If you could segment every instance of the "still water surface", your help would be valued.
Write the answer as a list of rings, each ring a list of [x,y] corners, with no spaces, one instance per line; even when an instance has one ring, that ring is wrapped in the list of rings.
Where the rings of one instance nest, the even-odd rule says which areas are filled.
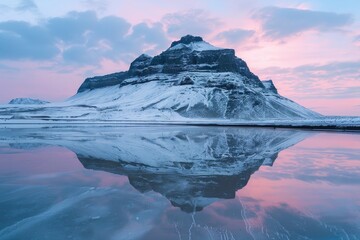
[[[123,126],[119,127],[69,127],[0,129],[0,239],[200,239],[360,239],[360,133],[318,132],[256,128]]]

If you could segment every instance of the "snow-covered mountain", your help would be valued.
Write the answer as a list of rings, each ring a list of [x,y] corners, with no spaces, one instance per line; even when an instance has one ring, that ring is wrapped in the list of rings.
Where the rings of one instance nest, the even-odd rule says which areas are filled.
[[[41,99],[25,98],[16,98],[11,100],[10,99],[9,104],[17,104],[30,105],[34,105],[45,104],[49,103],[48,101],[40,100]]]
[[[62,103],[48,104],[39,108],[34,107],[28,111],[16,108],[8,109],[3,114],[13,118],[80,119],[105,120],[140,120],[164,120],[209,119],[234,119],[251,120],[274,119],[303,119],[319,117],[320,114],[313,112],[278,94],[272,81],[262,81],[250,71],[245,61],[235,56],[235,50],[215,47],[198,37],[188,35],[172,43],[167,50],[158,55],[153,57],[143,54],[132,62],[128,71],[115,73],[103,76],[89,78],[85,80],[78,90],[77,94]]]
[[[311,134],[305,131],[283,130],[278,130],[263,128],[188,127],[155,127],[95,127],[89,128],[83,127],[71,127],[39,128],[34,136],[33,129],[20,128],[15,131],[8,128],[0,128],[0,144],[5,143],[16,148],[38,147],[42,145],[54,145],[66,147],[75,153],[81,163],[85,168],[113,173],[128,176],[130,183],[141,192],[153,191],[158,192],[168,198],[171,203],[185,211],[198,211],[217,200],[234,198],[236,191],[244,187],[248,182],[252,174],[258,170],[262,165],[272,166],[279,152],[299,142]]]

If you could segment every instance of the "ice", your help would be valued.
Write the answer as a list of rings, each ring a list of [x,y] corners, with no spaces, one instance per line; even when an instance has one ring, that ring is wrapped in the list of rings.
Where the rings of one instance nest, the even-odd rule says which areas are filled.
[[[149,239],[232,239],[313,239],[319,236],[323,239],[357,239],[359,232],[359,215],[355,214],[358,206],[357,188],[359,184],[357,161],[359,156],[356,146],[358,134],[322,133],[289,129],[219,127],[118,125],[114,127],[81,124],[75,127],[70,124],[65,126],[22,125],[14,128],[0,128],[0,164],[1,168],[0,201],[0,239]],[[51,174],[47,173],[37,174],[39,168],[58,172]],[[25,172],[14,174],[14,167]],[[301,145],[293,146],[306,138]],[[324,149],[319,148],[319,141]],[[157,160],[151,155],[158,155]]]
[[[192,127],[139,127],[130,127],[117,128],[74,128],[70,127],[62,128],[38,129],[39,138],[26,137],[32,130],[19,130],[21,134],[14,138],[10,129],[0,128],[0,134],[7,137],[6,142],[26,142],[34,144],[44,144],[50,140],[52,144],[70,149],[74,153],[85,168],[100,171],[108,171],[115,174],[127,175],[131,184],[140,191],[153,190],[165,195],[173,205],[178,206],[184,211],[200,210],[221,198],[230,198],[234,196],[236,191],[245,186],[252,173],[258,170],[260,166],[269,164],[275,161],[277,153],[293,145],[307,137],[311,133],[288,130],[276,131],[269,129],[254,129],[248,128],[234,129],[230,128]],[[232,186],[225,185],[231,181],[233,182]],[[0,143],[4,141],[0,139]]]

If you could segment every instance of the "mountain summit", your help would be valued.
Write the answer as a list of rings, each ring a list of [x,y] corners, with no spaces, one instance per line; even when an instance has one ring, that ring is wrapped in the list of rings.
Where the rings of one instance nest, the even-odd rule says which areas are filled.
[[[272,118],[279,119],[318,117],[318,114],[295,103],[279,95],[272,81],[262,81],[254,74],[250,70],[245,61],[237,57],[233,49],[218,48],[206,42],[199,36],[186,35],[179,40],[173,42],[167,50],[154,57],[142,54],[131,63],[128,71],[115,73],[86,79],[79,89],[77,94],[69,101],[83,104],[100,105],[106,105],[109,118],[114,118],[126,112],[125,117],[131,116],[136,119],[145,118],[169,120],[175,118],[210,118],[255,120]]]
[[[80,86],[78,92],[120,84],[125,84],[124,80],[133,77],[145,77],[156,74],[168,74],[172,75],[177,74],[181,74],[187,72],[190,74],[195,72],[202,73],[223,73],[227,72],[232,73],[237,73],[242,76],[247,77],[250,81],[255,78],[255,81],[251,81],[257,85],[262,86],[258,77],[252,73],[250,71],[246,63],[241,59],[236,57],[234,49],[224,49],[212,46],[212,45],[206,42],[200,37],[196,37],[189,35],[183,37],[178,41],[174,41],[168,49],[155,57],[151,57],[145,54],[141,55],[132,62],[128,71],[106,75],[105,76],[89,78]]]
[[[187,35],[182,37],[181,38],[181,39],[177,41],[172,42],[171,46],[169,47],[174,47],[175,45],[182,44],[188,44],[196,42],[203,42],[203,41],[202,37],[198,36]]]

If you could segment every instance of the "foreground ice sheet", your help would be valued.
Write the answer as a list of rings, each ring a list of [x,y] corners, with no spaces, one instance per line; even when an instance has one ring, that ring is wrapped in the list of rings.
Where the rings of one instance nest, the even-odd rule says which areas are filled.
[[[91,127],[57,127],[51,128],[0,128],[0,239],[246,239],[359,239],[359,197],[357,193],[360,183],[359,150],[360,136],[355,134],[316,133],[312,132],[258,128],[190,127]],[[298,146],[288,148],[303,140]]]

